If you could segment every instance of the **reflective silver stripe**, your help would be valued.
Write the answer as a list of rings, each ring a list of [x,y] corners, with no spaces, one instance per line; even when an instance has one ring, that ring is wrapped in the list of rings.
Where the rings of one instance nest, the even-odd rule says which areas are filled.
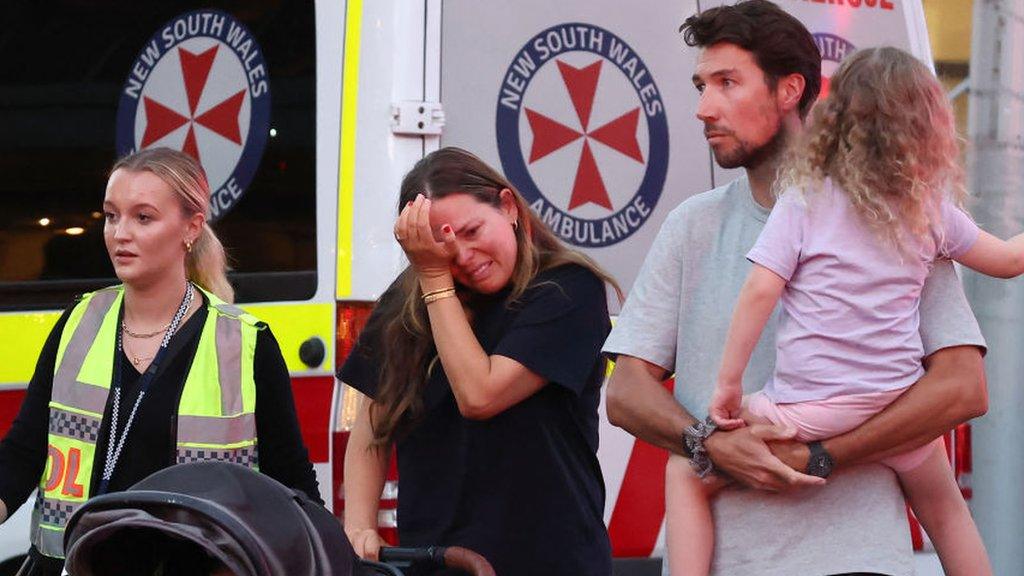
[[[64,534],[64,530],[50,530],[39,527],[37,540],[34,544],[42,555],[55,558],[64,558],[63,540]]]
[[[241,368],[242,338],[241,324],[239,320],[218,315],[216,327],[216,347],[221,396],[221,414],[227,416],[238,414],[243,411],[243,401],[241,392],[242,384]]]
[[[231,304],[223,303],[219,304],[215,305],[215,308],[222,313],[226,315],[231,317],[238,318],[247,313],[242,309],[238,307]]]
[[[69,383],[61,383],[63,394],[56,394],[57,385],[53,394],[53,400],[63,405],[70,406],[98,414],[104,414],[109,389],[76,381]]]
[[[55,373],[52,399],[59,403],[96,413],[103,413],[108,395],[108,389],[78,382],[77,377],[106,315],[109,311],[118,294],[117,290],[100,290],[93,295],[63,354],[62,360]]]
[[[255,414],[248,413],[225,418],[185,415],[178,415],[178,427],[177,440],[178,444],[206,444],[223,446],[254,439],[256,435]]]

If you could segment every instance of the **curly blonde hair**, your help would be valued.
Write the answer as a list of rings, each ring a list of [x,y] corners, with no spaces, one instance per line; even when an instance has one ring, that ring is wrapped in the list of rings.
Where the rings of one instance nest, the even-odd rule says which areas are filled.
[[[880,237],[902,251],[907,247],[907,238],[925,238],[939,221],[941,203],[945,197],[963,209],[966,194],[954,113],[941,85],[928,68],[911,55],[897,48],[882,47],[861,50],[848,57],[833,76],[829,96],[814,107],[808,127],[789,152],[776,184],[777,193],[792,187],[807,193],[821,189],[824,179],[829,178],[844,191],[859,214]]]

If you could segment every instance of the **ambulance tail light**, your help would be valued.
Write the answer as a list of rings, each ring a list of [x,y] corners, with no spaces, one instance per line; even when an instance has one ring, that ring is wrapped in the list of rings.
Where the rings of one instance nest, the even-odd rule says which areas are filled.
[[[354,348],[360,334],[367,322],[372,311],[373,303],[369,302],[338,302],[336,308],[335,357],[336,361],[335,372],[337,374]],[[334,434],[341,432],[347,433],[353,426],[358,409],[361,394],[344,385],[340,392],[340,401],[337,406]],[[335,462],[335,468],[339,467],[341,463]]]
[[[373,303],[369,302],[338,302],[336,308],[336,372],[341,368],[354,346],[372,311]]]

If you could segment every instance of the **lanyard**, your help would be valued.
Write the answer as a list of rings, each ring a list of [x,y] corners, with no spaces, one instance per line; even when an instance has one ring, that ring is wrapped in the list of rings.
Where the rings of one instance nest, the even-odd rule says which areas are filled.
[[[107,493],[109,483],[135,418],[138,409],[166,354],[169,342],[194,299],[194,289],[191,282],[187,282],[184,297],[167,330],[164,335],[157,353],[144,374],[140,377],[138,394],[119,439],[117,432],[122,383],[122,339],[121,330],[116,331],[117,352],[112,384],[113,396],[109,441],[101,482],[96,495]]]

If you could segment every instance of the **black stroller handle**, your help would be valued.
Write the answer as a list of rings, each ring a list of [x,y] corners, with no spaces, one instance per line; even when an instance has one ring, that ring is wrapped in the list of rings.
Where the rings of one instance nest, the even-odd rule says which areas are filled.
[[[469,549],[457,546],[446,547],[436,546],[421,548],[383,547],[379,551],[380,561],[406,566],[416,563],[439,567],[447,567],[460,569],[474,576],[495,576],[495,571],[488,561],[481,555]]]
[[[448,548],[442,547],[432,546],[421,548],[395,547],[381,547],[379,551],[379,555],[381,562],[394,563],[394,564],[403,563],[407,564],[416,563],[425,563],[440,567],[445,566],[445,553]]]
[[[173,505],[202,514],[233,535],[245,551],[257,576],[270,576],[265,565],[254,560],[262,557],[260,545],[245,525],[221,506],[189,495],[145,490],[132,490],[106,494],[91,498],[67,523],[65,535],[71,534],[77,521],[83,514],[85,510],[97,511],[142,504],[165,505]]]
[[[402,572],[395,567],[384,563],[362,559],[358,561],[359,565],[366,569],[372,570],[374,574],[386,576],[403,576]]]

